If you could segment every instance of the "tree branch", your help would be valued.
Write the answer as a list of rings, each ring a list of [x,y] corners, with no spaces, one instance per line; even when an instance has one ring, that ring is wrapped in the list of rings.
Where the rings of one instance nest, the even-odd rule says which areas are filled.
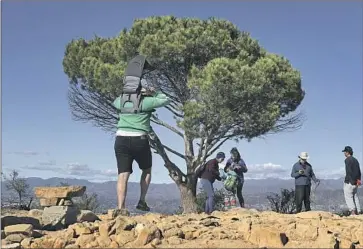
[[[152,120],[151,121],[156,124],[160,125],[170,130],[180,136],[183,137],[183,133],[178,130],[174,127],[161,120],[155,115],[153,113],[152,118]]]
[[[212,146],[211,146],[206,155],[206,159],[207,158],[211,155],[217,150],[228,140],[233,137],[232,135],[227,137],[226,137],[222,139],[219,143],[216,143]],[[212,147],[215,146],[214,148]]]
[[[178,184],[185,183],[186,179],[186,175],[173,163],[170,160],[165,150],[165,148],[156,134],[153,130],[149,133],[149,139],[151,147],[156,151],[156,153],[160,155],[164,161],[165,162],[164,166],[166,167],[169,172],[169,176],[174,180],[174,182]]]
[[[165,108],[169,110],[174,115],[180,118],[184,118],[184,115],[181,114],[176,112],[173,107],[165,106]]]
[[[185,160],[186,158],[184,155],[176,151],[165,145],[162,146],[168,151],[176,155]]]

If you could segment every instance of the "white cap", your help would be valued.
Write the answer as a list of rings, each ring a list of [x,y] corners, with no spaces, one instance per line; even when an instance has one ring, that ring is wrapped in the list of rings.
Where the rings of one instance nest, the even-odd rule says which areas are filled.
[[[305,160],[309,159],[308,153],[306,152],[301,152],[299,156],[299,158]]]

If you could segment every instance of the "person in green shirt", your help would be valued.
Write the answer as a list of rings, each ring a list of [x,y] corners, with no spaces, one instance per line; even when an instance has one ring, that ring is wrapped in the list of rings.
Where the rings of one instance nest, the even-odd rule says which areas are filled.
[[[134,159],[138,164],[142,172],[140,183],[141,190],[139,202],[136,208],[143,211],[150,211],[145,199],[151,179],[152,155],[148,138],[148,134],[151,130],[150,121],[152,113],[157,108],[163,107],[169,104],[171,100],[164,94],[157,92],[152,88],[145,88],[145,79],[140,82],[143,86],[141,92],[143,96],[140,104],[141,108],[141,112],[137,113],[120,113],[118,122],[115,142],[114,147],[117,162],[118,172],[117,192],[118,200],[118,208],[121,212],[121,214],[128,215],[129,213],[125,206],[125,202],[127,191],[127,185],[130,175],[133,171],[132,166]],[[117,110],[121,110],[121,98],[119,97],[114,100],[113,104]],[[133,107],[132,102],[126,102],[124,107],[129,108]]]

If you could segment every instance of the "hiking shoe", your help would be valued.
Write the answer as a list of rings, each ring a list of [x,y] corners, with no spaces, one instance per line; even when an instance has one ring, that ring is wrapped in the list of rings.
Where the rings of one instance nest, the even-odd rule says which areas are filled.
[[[138,202],[138,206],[137,204],[136,209],[138,209],[142,211],[150,211],[150,209],[145,201],[141,201],[141,200]]]

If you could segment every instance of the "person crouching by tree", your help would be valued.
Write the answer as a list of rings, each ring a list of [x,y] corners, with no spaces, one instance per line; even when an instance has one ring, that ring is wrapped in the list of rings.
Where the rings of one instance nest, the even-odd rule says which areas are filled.
[[[214,210],[214,191],[213,184],[216,180],[221,181],[221,179],[219,171],[219,163],[223,162],[225,158],[225,154],[222,152],[218,152],[216,156],[216,158],[209,160],[205,165],[205,167],[200,177],[201,178],[200,182],[203,189],[207,196],[207,198],[205,204],[205,213],[207,214],[211,214]]]
[[[230,152],[231,156],[228,160],[225,167],[224,171],[227,172],[227,169],[232,170],[238,175],[238,183],[236,191],[237,197],[239,201],[240,207],[243,208],[245,207],[245,204],[242,192],[244,183],[244,175],[248,170],[246,165],[244,161],[241,157],[239,152],[237,148],[233,147]]]
[[[236,205],[236,196],[238,184],[239,181],[237,173],[229,167],[226,168],[222,167],[224,168],[220,168],[220,175],[224,185],[224,187],[226,191],[224,198],[224,210],[227,210],[238,207]]]
[[[291,173],[291,177],[295,178],[295,192],[296,212],[299,213],[302,211],[302,203],[304,202],[305,211],[311,211],[310,203],[311,183],[311,178],[315,183],[319,183],[321,180],[317,179],[311,165],[307,161],[309,157],[307,152],[302,152],[299,156],[299,161],[293,165],[292,171]]]

